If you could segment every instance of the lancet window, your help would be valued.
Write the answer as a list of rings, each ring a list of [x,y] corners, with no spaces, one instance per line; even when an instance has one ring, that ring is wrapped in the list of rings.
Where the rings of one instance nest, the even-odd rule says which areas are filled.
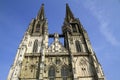
[[[33,48],[33,52],[37,52],[38,50],[38,40],[35,40],[34,43]]]
[[[77,52],[81,52],[81,48],[80,43],[77,39],[77,41],[75,41],[76,49]]]
[[[49,76],[49,80],[55,80],[55,69],[52,65],[49,69],[48,76]]]

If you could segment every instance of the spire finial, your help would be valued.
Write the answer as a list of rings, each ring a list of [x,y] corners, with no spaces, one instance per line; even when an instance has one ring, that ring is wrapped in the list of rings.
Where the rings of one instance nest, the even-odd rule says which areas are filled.
[[[43,3],[38,13],[37,18],[41,20],[44,20],[45,18],[44,9],[44,5]]]
[[[74,19],[74,16],[72,12],[69,7],[68,3],[66,3],[66,13],[65,20],[69,22],[71,19]]]
[[[44,3],[42,3],[42,6],[44,6]]]

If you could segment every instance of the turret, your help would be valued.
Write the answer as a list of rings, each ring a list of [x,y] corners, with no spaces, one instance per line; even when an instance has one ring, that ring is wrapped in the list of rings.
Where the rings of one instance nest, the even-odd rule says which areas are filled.
[[[47,21],[45,17],[44,9],[44,5],[43,3],[40,9],[36,18],[37,19],[33,19],[30,24],[28,29],[28,33],[31,35],[36,36],[40,36],[44,34],[47,29],[47,25],[46,27],[47,23]]]
[[[43,3],[38,13],[37,18],[38,19],[41,21],[46,19],[45,16],[44,9],[44,5]]]
[[[82,24],[81,24],[79,19],[75,17],[74,16],[71,10],[70,11],[70,6],[69,8],[68,4],[66,4],[66,13],[63,26],[62,27],[63,33],[65,36],[65,43],[64,43],[66,48],[68,48],[72,50],[70,51],[79,52],[88,52],[89,50],[90,43],[89,40],[86,30],[83,28]],[[73,48],[70,46],[75,46]],[[71,43],[74,45],[69,44]]]

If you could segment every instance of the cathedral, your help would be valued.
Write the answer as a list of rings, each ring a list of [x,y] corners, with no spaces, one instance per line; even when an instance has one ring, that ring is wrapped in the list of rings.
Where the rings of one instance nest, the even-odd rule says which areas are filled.
[[[60,34],[57,33],[51,34],[48,33],[48,23],[45,15],[44,8],[44,4],[42,4],[37,16],[35,17],[37,18],[32,19],[24,35],[18,48],[14,62],[10,69],[7,80],[105,80],[104,74],[102,70],[102,68],[96,57],[95,53],[92,48],[91,45],[89,38],[86,31],[81,24],[79,19],[74,16],[68,4],[66,4],[66,11],[63,25],[62,26],[62,33]],[[50,44],[47,42],[51,39],[49,38],[53,38],[55,40]],[[60,42],[59,38],[63,38],[65,40],[62,42]]]

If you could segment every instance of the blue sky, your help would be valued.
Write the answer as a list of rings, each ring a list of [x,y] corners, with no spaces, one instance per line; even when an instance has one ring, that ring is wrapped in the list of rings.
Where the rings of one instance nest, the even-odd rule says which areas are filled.
[[[120,31],[119,33],[120,27],[120,0],[58,0],[10,0],[0,0],[0,65],[1,63],[0,70],[0,80],[6,80],[10,67],[13,63],[19,44],[32,18],[35,18],[39,10],[42,3],[46,4],[45,5],[45,9],[46,17],[48,20],[49,33],[54,33],[56,32],[61,33],[61,27],[63,23],[65,15],[65,4],[68,3],[75,17],[79,18],[82,24],[87,31],[93,48],[96,53],[98,59],[102,66],[105,75],[107,80],[119,80],[120,64],[120,50]]]

